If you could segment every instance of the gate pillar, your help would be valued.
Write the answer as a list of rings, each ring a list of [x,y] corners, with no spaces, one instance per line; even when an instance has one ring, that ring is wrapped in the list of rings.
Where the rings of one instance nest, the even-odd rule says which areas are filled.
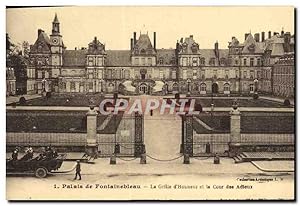
[[[142,156],[140,155],[145,153],[144,136],[144,120],[143,115],[136,112],[135,115],[135,123],[134,144],[134,156],[136,157],[140,157]]]
[[[186,154],[188,154],[191,158],[193,155],[193,116],[191,115],[185,115],[184,120],[184,130],[183,128],[184,134],[184,149],[183,153]]]
[[[240,122],[241,116],[240,116],[241,114],[238,108],[232,108],[232,110],[230,112],[230,142],[233,143],[240,143],[241,139],[241,124]]]
[[[97,144],[96,136],[97,136],[96,132],[97,128],[97,113],[94,109],[94,107],[90,107],[90,109],[87,113],[86,115],[87,117],[87,131],[86,148],[86,153],[92,156],[95,155],[97,155],[98,151]]]

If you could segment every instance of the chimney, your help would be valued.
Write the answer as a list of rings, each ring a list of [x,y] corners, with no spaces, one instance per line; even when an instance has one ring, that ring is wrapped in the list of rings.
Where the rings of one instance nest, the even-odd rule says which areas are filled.
[[[215,51],[218,51],[218,41],[217,41],[214,46],[215,46]]]
[[[77,50],[77,47],[75,47],[75,50]]]
[[[262,32],[261,34],[262,36],[261,41],[264,42],[265,40],[265,32]]]
[[[273,36],[274,35],[280,34],[277,32],[273,32]]]
[[[38,29],[38,36],[44,31],[42,29]]]
[[[254,36],[255,41],[258,42],[259,42],[260,37],[259,39],[259,33],[255,33]]]
[[[153,33],[153,37],[154,39],[153,40],[154,50],[156,50],[156,32]]]
[[[269,31],[268,33],[268,37],[270,40],[271,36],[271,31]]]
[[[193,35],[190,35],[190,38],[193,39]]]
[[[132,52],[133,48],[133,38],[131,38],[130,41],[130,49]]]
[[[291,36],[290,32],[286,32],[284,35],[284,48],[285,52],[290,52],[290,44]]]
[[[284,30],[281,31],[281,36],[284,36]]]
[[[135,46],[136,43],[136,32],[134,32],[133,35],[133,42]]]
[[[245,33],[245,41],[249,35],[249,33]]]

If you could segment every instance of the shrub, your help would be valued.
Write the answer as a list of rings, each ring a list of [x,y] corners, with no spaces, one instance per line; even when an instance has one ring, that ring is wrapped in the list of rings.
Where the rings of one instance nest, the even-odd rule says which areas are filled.
[[[19,101],[20,105],[25,105],[26,104],[26,100],[25,97],[20,97]]]
[[[253,94],[253,99],[258,99],[259,97],[260,96],[256,93]]]
[[[47,92],[46,94],[46,98],[50,98],[51,96],[51,92]]]
[[[289,99],[285,99],[284,102],[284,106],[290,106],[290,100]]]

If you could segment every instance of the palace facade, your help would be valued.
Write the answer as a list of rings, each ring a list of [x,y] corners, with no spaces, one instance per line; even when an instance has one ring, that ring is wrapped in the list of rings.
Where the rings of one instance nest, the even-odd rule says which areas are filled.
[[[39,29],[36,42],[30,47],[29,62],[27,73],[28,78],[27,85],[27,91],[33,93],[40,93],[49,91],[60,93],[113,93],[118,92],[124,94],[160,94],[189,93],[193,95],[204,95],[213,93],[226,95],[233,94],[250,94],[257,90],[264,93],[272,93],[272,68],[287,52],[294,54],[294,37],[288,32],[275,33],[268,32],[268,37],[264,38],[266,33],[256,34],[247,33],[242,43],[236,37],[232,37],[227,49],[220,49],[217,41],[211,49],[202,49],[199,44],[194,40],[193,35],[178,40],[174,49],[156,49],[156,32],[154,32],[152,42],[148,34],[138,34],[134,32],[130,42],[130,50],[107,50],[105,45],[96,37],[84,48],[77,48],[68,51],[63,42],[63,37],[60,31],[60,24],[56,14],[52,24],[52,31],[49,37],[43,30]]]

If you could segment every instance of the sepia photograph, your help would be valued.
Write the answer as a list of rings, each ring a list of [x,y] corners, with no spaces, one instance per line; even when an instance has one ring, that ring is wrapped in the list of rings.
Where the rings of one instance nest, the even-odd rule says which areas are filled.
[[[296,133],[295,114],[296,81],[295,70],[295,8],[291,6],[67,6],[6,7],[6,200],[11,201],[69,200],[118,201],[232,200],[269,200],[292,201],[296,199],[295,165],[295,137]]]

